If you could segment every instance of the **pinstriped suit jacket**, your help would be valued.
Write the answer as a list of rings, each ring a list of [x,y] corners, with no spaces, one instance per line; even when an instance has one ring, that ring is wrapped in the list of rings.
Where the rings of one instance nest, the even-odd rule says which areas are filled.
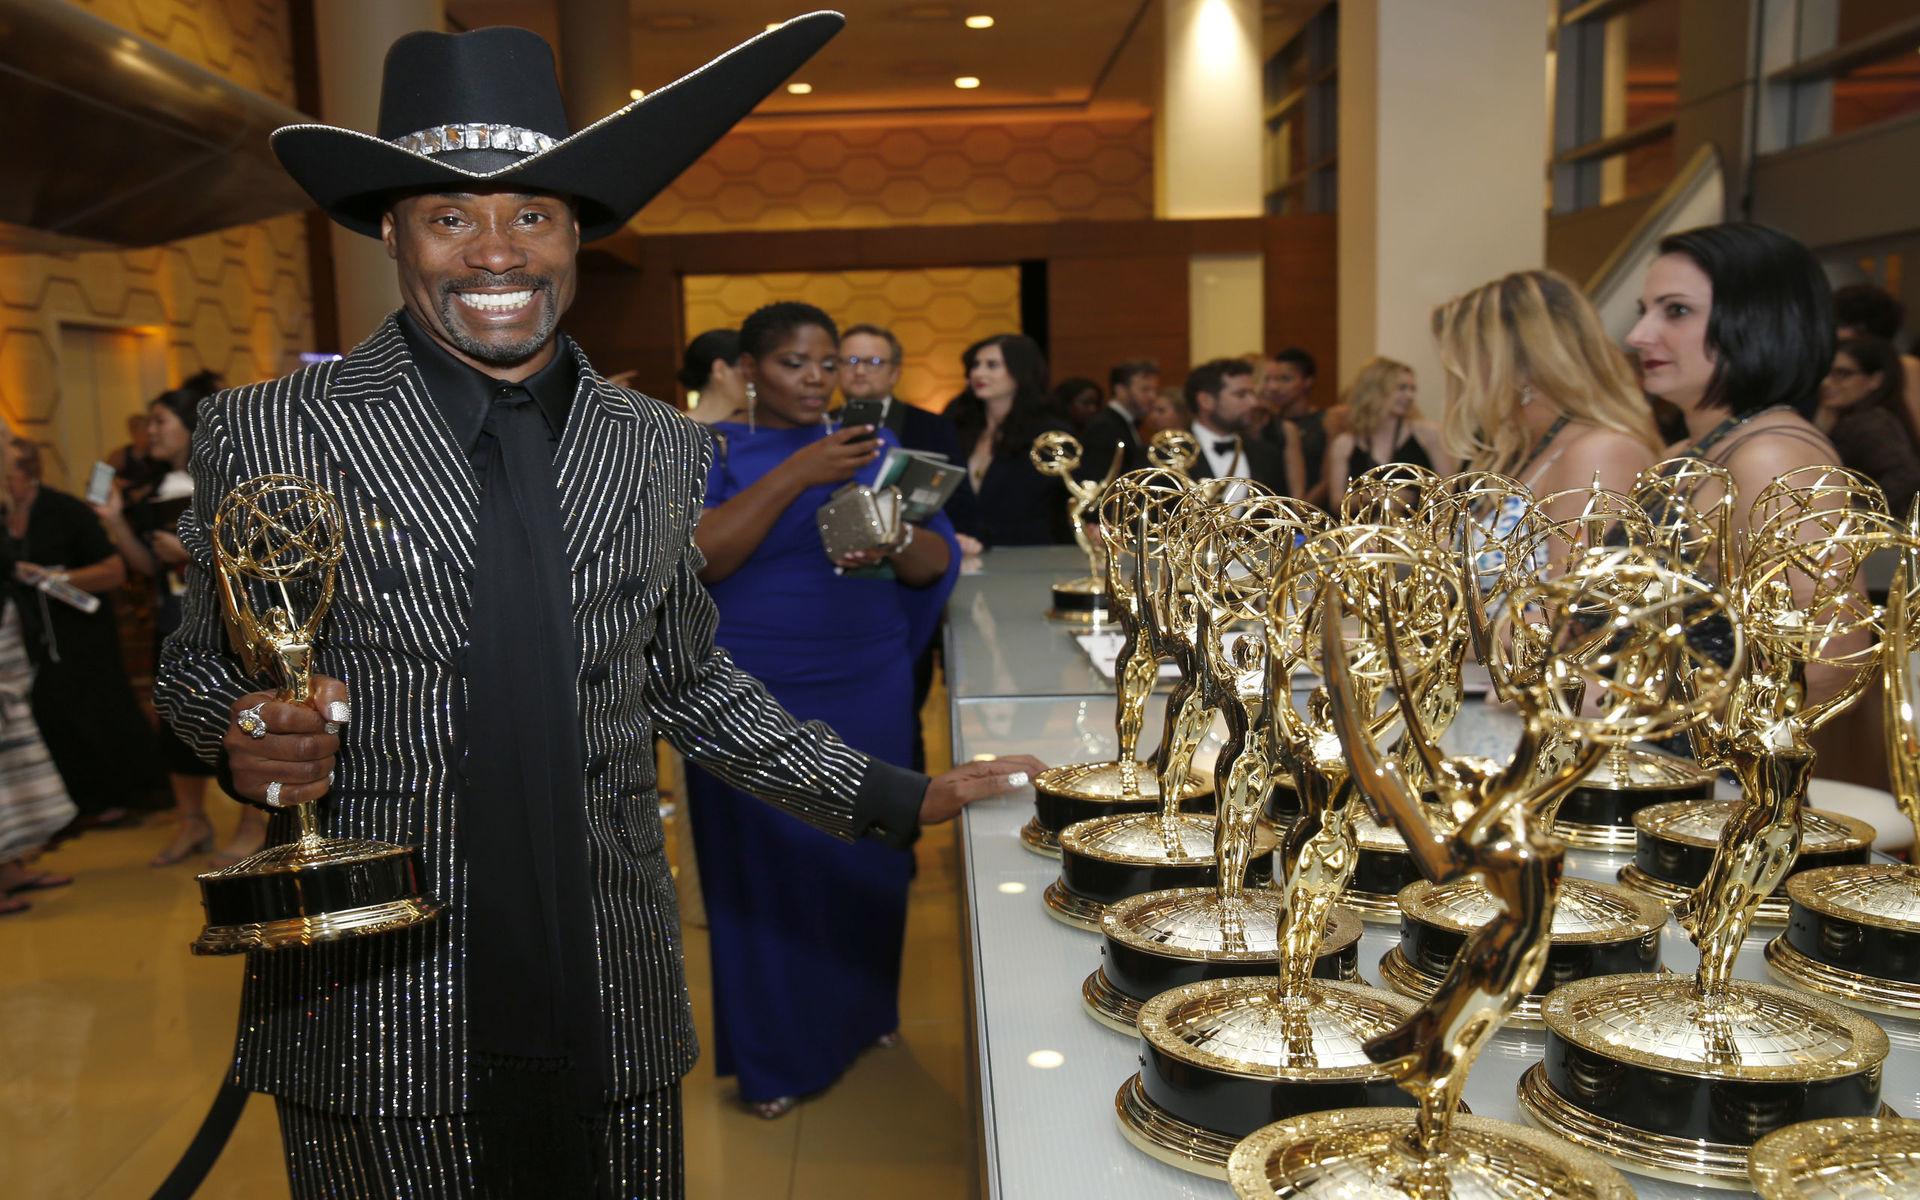
[[[167,642],[155,691],[158,710],[203,757],[216,758],[235,697],[260,689],[228,650],[212,578],[208,528],[219,501],[239,482],[270,471],[301,475],[330,489],[341,503],[347,540],[333,607],[322,628],[315,670],[345,680],[354,703],[330,796],[317,810],[324,833],[420,846],[430,892],[449,905],[441,920],[406,932],[249,956],[234,1071],[240,1085],[348,1114],[420,1115],[463,1111],[467,1076],[463,989],[465,879],[457,848],[463,681],[479,494],[470,466],[425,391],[392,319],[343,360],[213,397],[203,406],[191,456],[197,496],[180,529],[192,559],[183,625]],[[866,759],[817,723],[799,724],[712,644],[716,610],[696,574],[703,561],[692,543],[711,451],[705,431],[664,404],[606,382],[581,359],[580,384],[556,460],[579,645],[577,696],[585,743],[587,824],[602,998],[612,1056],[613,1099],[655,1089],[684,1075],[697,1053],[683,977],[675,898],[658,817],[653,739],[659,730],[697,763],[831,833],[854,837],[861,789],[925,780]],[[291,815],[274,817],[274,840],[291,836]]]

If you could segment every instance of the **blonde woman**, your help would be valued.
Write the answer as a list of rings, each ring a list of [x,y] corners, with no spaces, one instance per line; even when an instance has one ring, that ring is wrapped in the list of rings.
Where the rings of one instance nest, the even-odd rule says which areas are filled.
[[[1551,271],[1524,271],[1490,282],[1436,308],[1433,321],[1447,388],[1445,443],[1471,468],[1514,476],[1537,496],[1597,483],[1613,491],[1628,492],[1638,472],[1657,461],[1661,449],[1656,425],[1624,354],[1608,337],[1595,310],[1570,281]]]
[[[1439,427],[1421,418],[1417,409],[1417,382],[1411,366],[1378,356],[1362,368],[1344,399],[1350,415],[1346,429],[1331,440],[1327,448],[1324,476],[1328,483],[1329,507],[1338,509],[1350,480],[1375,466],[1396,462],[1428,467],[1445,475],[1454,469],[1454,459],[1447,449]]]

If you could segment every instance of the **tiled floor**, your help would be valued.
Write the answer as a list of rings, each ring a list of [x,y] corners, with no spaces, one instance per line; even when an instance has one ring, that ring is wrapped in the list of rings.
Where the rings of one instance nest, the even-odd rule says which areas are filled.
[[[78,874],[75,887],[35,897],[34,912],[0,919],[0,1192],[13,1200],[142,1199],[151,1194],[196,1130],[230,1054],[240,962],[192,958],[185,948],[198,929],[198,902],[189,867],[152,870],[145,861],[167,836],[163,825],[84,836],[43,860],[45,868]],[[966,1058],[959,896],[951,825],[923,836],[910,917],[900,1046],[866,1054],[837,1086],[779,1121],[766,1122],[741,1111],[704,1061],[685,1082],[689,1193],[693,1198],[752,1197],[759,1200],[908,1195],[932,1200],[976,1195],[976,1156]],[[271,1103],[256,1096],[200,1196],[213,1200],[269,1200],[286,1194]],[[687,929],[687,968],[703,1039],[707,1038],[707,955],[702,930]],[[929,745],[946,747],[945,695],[938,689],[930,706]],[[233,807],[221,799],[215,821],[230,826]]]

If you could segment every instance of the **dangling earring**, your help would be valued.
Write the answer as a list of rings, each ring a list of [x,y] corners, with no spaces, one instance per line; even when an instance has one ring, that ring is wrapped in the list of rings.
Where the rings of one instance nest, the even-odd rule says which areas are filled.
[[[1531,404],[1535,398],[1530,384],[1523,384],[1520,393],[1518,402],[1520,407],[1525,407]]]
[[[755,408],[757,400],[757,392],[754,383],[748,382],[745,389],[745,394],[747,414],[747,423],[750,434],[756,432],[755,417]]]

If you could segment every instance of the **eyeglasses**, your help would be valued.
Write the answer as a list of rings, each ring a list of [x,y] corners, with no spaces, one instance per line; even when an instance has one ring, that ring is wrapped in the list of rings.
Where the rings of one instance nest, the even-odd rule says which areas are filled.
[[[855,368],[864,366],[876,369],[892,364],[893,360],[885,356],[874,355],[870,356],[846,356],[841,361],[847,368]]]

